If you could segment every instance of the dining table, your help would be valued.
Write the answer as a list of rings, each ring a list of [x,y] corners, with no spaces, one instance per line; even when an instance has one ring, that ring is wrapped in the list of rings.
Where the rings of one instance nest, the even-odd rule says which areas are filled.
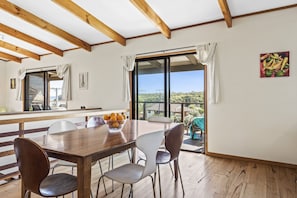
[[[49,157],[53,157],[59,159],[69,161],[77,164],[78,198],[86,198],[90,197],[91,187],[91,163],[106,157],[126,150],[135,148],[136,139],[139,135],[163,130],[164,132],[169,129],[177,125],[179,123],[164,123],[150,122],[143,120],[126,120],[121,130],[117,131],[110,131],[107,124],[97,127],[85,128],[42,136],[36,138],[32,138],[32,140],[41,146],[45,150]],[[22,198],[24,195],[24,191],[22,188]]]

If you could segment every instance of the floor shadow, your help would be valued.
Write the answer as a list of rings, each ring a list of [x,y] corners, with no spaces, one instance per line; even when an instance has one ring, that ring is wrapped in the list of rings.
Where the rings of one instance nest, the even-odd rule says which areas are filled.
[[[190,135],[185,134],[184,137],[183,143],[181,149],[181,150],[186,151],[201,153],[204,153],[204,143],[203,139],[204,139],[203,137],[198,139],[192,139],[190,136]]]

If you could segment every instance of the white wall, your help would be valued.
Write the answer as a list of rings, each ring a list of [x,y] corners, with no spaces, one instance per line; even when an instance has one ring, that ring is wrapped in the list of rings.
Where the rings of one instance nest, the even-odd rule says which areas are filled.
[[[5,97],[6,99],[7,89],[8,91],[7,86],[8,85],[6,81],[6,62],[0,60],[0,72],[1,70],[0,75],[0,106],[5,106],[6,104]]]
[[[210,152],[267,160],[288,163],[297,164],[296,152],[297,148],[297,121],[297,72],[295,66],[297,62],[297,28],[296,24],[297,14],[297,7],[285,10],[258,15],[233,20],[233,27],[228,29],[224,21],[211,24],[173,32],[171,39],[166,39],[163,35],[158,35],[130,40],[128,40],[126,48],[115,43],[94,47],[91,53],[81,50],[66,52],[63,58],[53,55],[42,57],[41,61],[26,59],[22,65],[11,63],[7,63],[7,78],[16,74],[17,69],[22,66],[29,67],[34,67],[54,65],[65,63],[72,63],[73,99],[70,103],[70,108],[79,108],[82,104],[88,107],[99,106],[104,108],[117,107],[128,107],[128,104],[122,102],[122,68],[119,56],[193,45],[211,42],[218,42],[217,61],[219,70],[221,93],[221,103],[214,105],[208,105],[208,144]],[[267,79],[261,79],[259,73],[259,54],[266,52],[286,51],[290,50],[290,77]],[[78,90],[78,72],[89,72],[89,90]],[[8,96],[11,110],[18,110],[21,106],[19,102],[14,102],[15,93],[9,92]]]

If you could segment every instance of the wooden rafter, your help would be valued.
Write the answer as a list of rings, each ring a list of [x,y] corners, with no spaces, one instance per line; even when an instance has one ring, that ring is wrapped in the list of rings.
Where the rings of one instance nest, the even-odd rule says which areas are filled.
[[[12,51],[16,52],[20,54],[22,54],[37,60],[40,60],[40,56],[37,54],[28,50],[22,48],[6,42],[0,40],[0,47],[5,48]]]
[[[124,46],[126,45],[126,39],[121,35],[109,27],[94,16],[76,4],[70,0],[53,0],[53,2],[54,2],[66,9],[75,15],[83,21],[90,25],[104,34],[110,38]]]
[[[198,62],[196,58],[193,54],[189,54],[191,55],[186,55],[187,59],[191,62],[191,64],[195,65],[199,63]]]
[[[36,16],[29,12],[11,3],[6,0],[1,0],[0,3],[0,8],[1,8],[6,11],[13,15],[14,15],[30,23],[39,27],[56,35],[66,40],[75,45],[87,50],[87,51],[91,51],[91,46],[87,43],[59,28]]]
[[[0,57],[13,61],[20,63],[21,63],[21,58],[15,56],[2,52],[0,52]]]
[[[222,12],[225,20],[227,24],[227,25],[229,28],[232,27],[232,19],[229,8],[227,1],[228,0],[218,0],[218,2],[220,6]]]
[[[167,25],[155,12],[146,2],[145,0],[130,0],[134,5],[136,7],[148,18],[158,27],[163,35],[169,39],[171,36],[171,32],[168,26]]]
[[[17,30],[7,26],[1,23],[0,24],[0,32],[6,33],[7,34],[24,41],[36,46],[37,46],[52,52],[60,56],[63,56],[63,51],[59,49],[44,42],[34,38],[31,36],[23,33]]]

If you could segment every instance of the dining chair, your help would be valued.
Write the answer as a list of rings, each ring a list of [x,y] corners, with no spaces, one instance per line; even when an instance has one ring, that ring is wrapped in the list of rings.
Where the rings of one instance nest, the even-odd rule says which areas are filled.
[[[89,118],[87,124],[87,128],[93,127],[97,127],[105,124],[104,120],[102,120],[104,119],[98,116],[93,116]]]
[[[158,174],[160,194],[160,198],[161,196],[162,198],[161,185],[160,164],[167,164],[173,161],[174,161],[176,168],[178,172],[177,174],[179,175],[183,193],[184,196],[185,194],[182,178],[178,160],[181,147],[183,141],[184,131],[184,125],[182,124],[178,124],[178,125],[168,130],[165,134],[165,149],[167,150],[161,151],[163,150],[158,150],[156,159]],[[175,176],[176,180],[179,178]]]
[[[68,131],[73,130],[77,130],[77,126],[73,123],[69,121],[65,120],[61,120],[54,123],[50,126],[48,130],[48,134],[52,134],[60,132]],[[74,168],[76,168],[78,164],[62,160],[58,160],[51,168],[52,168],[52,173],[54,173],[54,169],[57,167],[62,166],[71,167],[72,169],[72,176],[74,173]],[[99,168],[102,176],[103,173],[101,164],[99,160],[98,159]],[[91,124],[91,122],[90,121],[90,125],[96,123],[94,119]],[[92,166],[93,166],[98,162],[92,162]],[[104,188],[106,188],[104,181]],[[93,197],[92,192],[91,193],[91,197]]]
[[[172,123],[172,121],[169,117],[157,116],[152,116],[148,118],[149,123],[150,122],[154,122],[167,123]]]
[[[155,189],[156,163],[156,155],[159,147],[164,137],[164,131],[157,131],[159,132],[148,133],[137,137],[136,142],[136,147],[143,152],[146,156],[146,161],[145,165],[141,165],[136,163],[131,163],[123,165],[111,170],[104,173],[99,179],[97,189],[96,197],[98,197],[100,183],[101,179],[105,177],[117,182],[122,183],[121,197],[123,196],[124,184],[130,184],[130,191],[129,196],[133,197],[133,184],[149,176],[151,177],[154,196],[155,198]],[[154,174],[154,177],[151,175]]]
[[[48,129],[47,134],[53,134],[61,132],[69,131],[73,130],[77,130],[77,126],[73,123],[69,121],[65,120],[61,120],[54,122]],[[74,169],[77,165],[78,164],[62,160],[59,160],[51,166],[52,172],[53,173],[54,173],[54,169],[60,166],[64,166],[71,167],[72,169],[72,174],[74,173]]]
[[[16,157],[18,167],[20,172],[25,194],[25,198],[29,198],[32,192],[41,196],[46,197],[54,197],[63,196],[77,190],[77,178],[74,176],[69,174],[63,173],[48,175],[50,168],[50,164],[47,153],[37,144],[31,140],[26,138],[16,138],[14,141],[14,150]]]
[[[149,117],[147,121],[149,122],[162,123],[166,124],[167,122],[167,124],[172,123],[172,121],[169,117],[157,116],[153,116]],[[138,159],[137,163],[138,163],[143,160],[145,161],[145,155],[144,157],[143,153],[139,152],[138,155]],[[164,143],[164,141],[161,145],[160,149],[164,149],[163,147]],[[164,131],[166,131],[166,127],[164,125]],[[171,165],[169,164],[172,171],[173,172]]]

